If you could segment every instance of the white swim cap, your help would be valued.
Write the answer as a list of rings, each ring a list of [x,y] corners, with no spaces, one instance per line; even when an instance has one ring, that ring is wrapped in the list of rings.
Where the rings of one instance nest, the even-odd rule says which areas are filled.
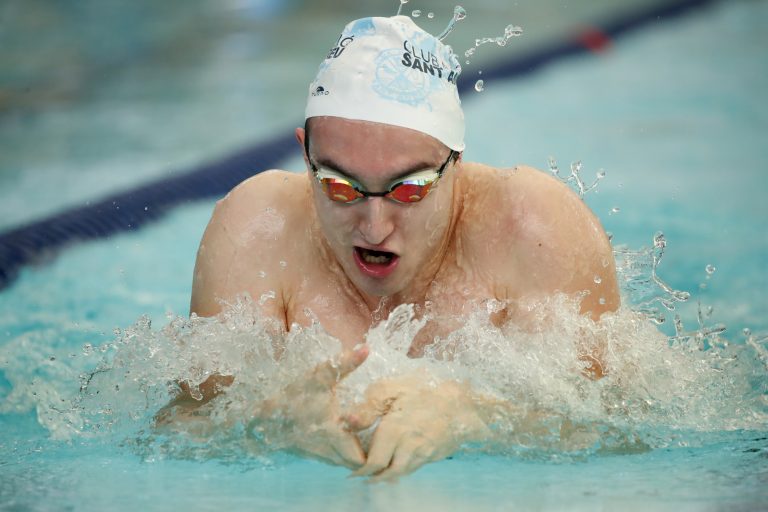
[[[461,152],[464,148],[464,118],[456,85],[461,68],[457,58],[448,46],[420,28],[408,16],[397,16],[389,18],[377,17],[365,18],[349,23],[319,68],[316,78],[310,85],[305,117],[330,116],[383,123],[413,129],[432,136],[453,150]]]

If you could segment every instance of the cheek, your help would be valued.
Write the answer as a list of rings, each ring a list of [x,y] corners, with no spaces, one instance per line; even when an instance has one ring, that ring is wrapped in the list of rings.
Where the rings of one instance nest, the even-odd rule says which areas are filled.
[[[423,205],[416,209],[410,209],[403,213],[399,225],[403,238],[407,240],[407,245],[411,253],[429,252],[436,248],[442,241],[450,222],[450,211],[448,207],[437,203]]]
[[[337,245],[341,245],[345,244],[354,224],[353,212],[351,208],[346,208],[342,206],[333,204],[323,195],[319,195],[316,193],[314,198],[315,208],[321,228],[327,240],[332,244]]]

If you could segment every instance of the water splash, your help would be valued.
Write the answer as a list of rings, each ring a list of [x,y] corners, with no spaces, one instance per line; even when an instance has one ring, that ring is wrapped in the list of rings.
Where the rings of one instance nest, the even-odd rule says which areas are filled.
[[[449,22],[447,26],[437,37],[438,40],[443,41],[453,30],[457,22],[465,19],[467,14],[465,9],[461,6],[457,5],[454,9],[453,17]]]
[[[467,49],[464,53],[466,59],[466,63],[469,64],[469,60],[476,52],[479,47],[486,44],[493,43],[501,47],[506,46],[509,40],[514,37],[520,37],[523,33],[523,29],[517,25],[510,24],[505,29],[503,35],[492,37],[485,37],[476,39],[474,47]]]
[[[412,305],[400,305],[365,335],[371,356],[337,390],[343,407],[354,408],[372,383],[422,371],[434,384],[446,380],[467,382],[477,392],[515,405],[517,411],[496,419],[497,438],[489,449],[503,452],[561,456],[607,449],[620,449],[627,439],[641,439],[645,446],[658,447],[676,443],[681,429],[756,428],[768,418],[749,377],[768,370],[768,334],[757,335],[745,330],[746,343],[730,344],[721,338],[722,328],[706,325],[712,310],[700,310],[699,327],[687,332],[676,317],[676,334],[667,338],[645,312],[625,306],[596,323],[579,314],[575,299],[556,295],[545,300],[517,302],[513,307],[535,313],[534,328],[523,328],[512,322],[495,325],[488,317],[507,305],[496,301],[475,303],[463,326],[426,347],[423,358],[408,358],[408,349],[433,312],[420,315]],[[316,320],[306,327],[294,326],[289,334],[261,316],[258,303],[245,296],[227,307],[218,318],[178,317],[157,331],[146,317],[129,328],[117,331],[115,339],[102,345],[88,342],[68,362],[78,359],[95,369],[81,372],[78,388],[69,388],[73,371],[48,376],[46,384],[36,381],[27,397],[37,408],[41,422],[56,438],[104,436],[112,443],[119,439],[150,457],[238,457],[268,454],[288,446],[276,427],[260,427],[251,420],[261,403],[342,349],[339,341],[327,334]],[[238,376],[223,398],[201,406],[194,417],[161,432],[152,428],[153,417],[179,388],[176,382],[186,383],[192,396],[202,400],[199,384],[216,373]],[[655,276],[666,243],[659,233],[651,253],[617,251],[619,262],[652,257],[645,281],[655,283],[655,291],[642,294],[648,300],[682,299],[682,293],[671,289]],[[601,352],[609,374],[598,382],[583,377],[583,353]],[[628,282],[636,289],[638,265],[618,267],[625,296]],[[562,434],[569,423],[588,433],[587,439]],[[10,343],[2,349],[0,361],[19,360]],[[24,390],[27,377],[19,376],[13,387]],[[537,433],[527,418],[535,412]]]
[[[588,185],[581,176],[583,166],[580,161],[573,162],[570,166],[570,174],[566,176],[561,175],[558,165],[554,157],[548,157],[548,168],[551,174],[557,179],[567,185],[579,195],[582,200],[586,193],[596,189],[600,181],[605,178],[606,174],[602,169],[597,172],[595,179],[592,183]]]
[[[408,3],[409,0],[400,0],[400,2],[396,15],[397,16],[401,15],[401,12],[404,5]]]
[[[651,320],[658,324],[666,323],[666,315],[658,306],[662,307],[667,311],[675,311],[676,304],[687,302],[690,298],[689,292],[674,289],[658,276],[657,270],[662,260],[667,243],[665,236],[661,231],[654,234],[652,247],[635,250],[622,246],[614,248],[617,270],[622,276],[623,289],[636,309],[646,315]]]

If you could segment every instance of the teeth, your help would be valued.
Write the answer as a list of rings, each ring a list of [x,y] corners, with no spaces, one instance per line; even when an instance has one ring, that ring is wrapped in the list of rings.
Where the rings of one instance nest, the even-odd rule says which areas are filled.
[[[386,256],[376,256],[368,254],[364,254],[363,259],[368,263],[375,263],[379,264],[388,262],[390,258]]]
[[[366,250],[362,250],[361,253],[362,258],[366,263],[377,264],[386,264],[392,259],[392,255],[380,254],[374,254],[370,251]]]

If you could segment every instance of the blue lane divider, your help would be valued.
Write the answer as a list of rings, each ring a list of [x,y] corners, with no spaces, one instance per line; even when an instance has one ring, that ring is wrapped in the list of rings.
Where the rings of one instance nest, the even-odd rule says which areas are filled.
[[[119,232],[137,230],[149,222],[157,220],[174,207],[188,201],[222,196],[241,181],[264,170],[277,167],[290,156],[299,156],[299,148],[291,132],[262,142],[220,161],[198,167],[189,172],[149,183],[86,206],[67,210],[44,219],[0,234],[0,290],[8,286],[23,266],[49,260],[63,247],[83,241],[107,237]],[[714,2],[716,0],[682,0],[661,5],[592,27],[582,34],[574,33],[573,38],[547,46],[483,70],[483,80],[508,79],[531,73],[550,63],[571,56],[601,49],[608,41],[631,30],[683,14],[693,8]],[[458,85],[461,94],[475,86],[472,80],[460,80]]]
[[[199,167],[186,173],[146,184],[132,190],[117,194],[90,205],[68,210],[37,222],[14,229],[0,235],[0,290],[8,286],[24,265],[49,260],[56,251],[64,246],[87,240],[109,237],[115,233],[140,229],[149,222],[157,220],[175,206],[193,200],[222,196],[241,181],[261,171],[276,167],[289,156],[299,151],[293,134],[285,134],[263,142],[220,161]]]

